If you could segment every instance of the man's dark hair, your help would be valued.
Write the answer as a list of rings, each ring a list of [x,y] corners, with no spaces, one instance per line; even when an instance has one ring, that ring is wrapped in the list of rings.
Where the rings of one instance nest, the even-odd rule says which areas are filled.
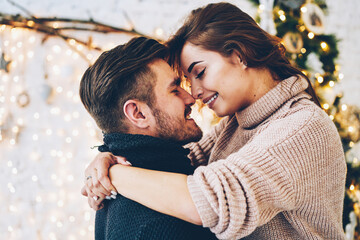
[[[152,107],[155,102],[154,88],[156,81],[156,74],[150,70],[149,64],[156,59],[165,59],[168,54],[166,47],[155,40],[143,37],[137,37],[124,44],[102,53],[95,63],[85,71],[80,83],[80,98],[86,109],[95,120],[100,129],[107,133],[112,132],[126,132],[128,128],[124,122],[125,116],[123,110],[123,106],[126,101],[130,99],[136,99],[145,103]]]

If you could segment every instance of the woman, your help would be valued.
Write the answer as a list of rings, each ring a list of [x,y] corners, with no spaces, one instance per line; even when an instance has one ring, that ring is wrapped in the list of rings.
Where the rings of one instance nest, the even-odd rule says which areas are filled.
[[[170,61],[191,83],[192,96],[206,103],[219,117],[225,117],[212,131],[197,143],[190,144],[190,156],[195,166],[206,165],[198,167],[192,176],[139,169],[118,164],[109,169],[112,183],[121,194],[153,209],[211,229],[221,239],[237,239],[245,237],[249,239],[345,239],[342,227],[342,214],[346,168],[341,142],[335,126],[326,114],[322,111],[309,81],[303,73],[290,65],[284,54],[284,49],[279,40],[260,29],[254,20],[235,6],[227,3],[216,3],[193,11],[184,24],[170,40],[168,44],[173,53]],[[113,157],[101,155],[94,162],[112,161]],[[106,181],[101,181],[105,187]]]

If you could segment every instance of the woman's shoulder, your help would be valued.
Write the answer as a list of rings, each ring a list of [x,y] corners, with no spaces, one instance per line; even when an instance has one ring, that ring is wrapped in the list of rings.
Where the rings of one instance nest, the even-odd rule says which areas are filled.
[[[260,127],[259,130],[254,139],[261,139],[263,143],[265,139],[272,140],[264,142],[268,142],[269,146],[273,145],[277,145],[282,142],[294,138],[308,138],[314,136],[318,138],[327,137],[330,135],[335,138],[338,134],[335,125],[327,114],[318,106],[314,102],[307,98],[300,98],[293,101],[289,102],[283,106]]]

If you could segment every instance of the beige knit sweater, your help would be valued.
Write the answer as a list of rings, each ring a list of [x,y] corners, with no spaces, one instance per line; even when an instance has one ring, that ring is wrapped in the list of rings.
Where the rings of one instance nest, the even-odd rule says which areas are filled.
[[[190,145],[190,157],[194,163],[209,165],[198,167],[192,176],[188,176],[188,188],[205,227],[209,227],[220,239],[277,239],[344,239],[342,224],[343,201],[345,188],[346,165],[341,142],[336,128],[326,113],[312,102],[309,95],[303,91],[309,86],[305,79],[292,77],[283,81],[256,102],[244,110],[222,120],[210,133],[197,143]]]

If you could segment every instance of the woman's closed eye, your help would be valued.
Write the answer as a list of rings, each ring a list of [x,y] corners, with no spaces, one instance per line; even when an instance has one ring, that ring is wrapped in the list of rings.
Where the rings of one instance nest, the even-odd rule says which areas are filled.
[[[206,68],[206,67],[194,78],[198,79],[202,77],[205,72]]]

